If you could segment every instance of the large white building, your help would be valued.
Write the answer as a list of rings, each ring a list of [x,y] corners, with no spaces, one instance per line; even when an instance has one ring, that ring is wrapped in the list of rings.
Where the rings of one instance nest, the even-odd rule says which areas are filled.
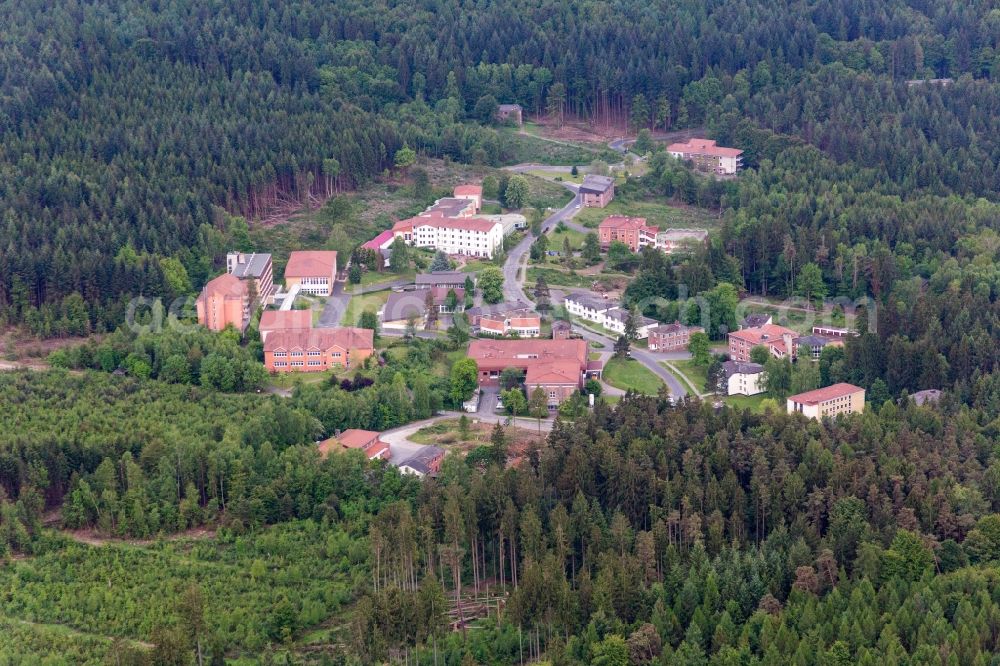
[[[572,293],[565,297],[564,304],[566,309],[569,314],[589,321],[603,325],[605,317],[604,316],[607,311],[615,306],[614,302],[607,300],[597,298],[588,294],[578,293]]]
[[[722,364],[726,383],[727,395],[743,395],[750,396],[764,392],[763,379],[764,369],[762,365],[750,362],[727,361]]]
[[[565,296],[564,303],[566,309],[569,314],[597,324],[620,335],[624,334],[625,324],[629,314],[627,309],[615,305],[613,301],[597,298],[588,294],[578,293],[572,293]],[[639,315],[636,322],[637,339],[646,339],[651,329],[657,327],[661,322]]]
[[[504,236],[504,228],[502,222],[478,218],[449,218],[433,216],[413,218],[411,245],[418,247],[430,247],[448,254],[458,254],[479,257],[492,258],[495,253],[501,249]]]

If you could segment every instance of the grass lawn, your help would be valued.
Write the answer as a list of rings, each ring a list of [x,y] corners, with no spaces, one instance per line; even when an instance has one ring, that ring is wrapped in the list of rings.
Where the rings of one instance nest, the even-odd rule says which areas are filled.
[[[564,240],[569,239],[572,250],[579,251],[582,249],[586,234],[573,229],[567,228],[560,230],[557,226],[548,233],[549,245],[550,250],[562,251]]]
[[[527,282],[532,284],[538,281],[538,277],[543,277],[549,286],[561,286],[575,288],[590,288],[595,278],[594,276],[586,276],[552,268],[543,268],[535,266],[529,266],[527,270]]]
[[[268,384],[273,387],[281,389],[292,389],[297,385],[307,385],[320,383],[333,377],[340,377],[345,373],[345,369],[341,367],[320,372],[298,372],[276,373],[270,376]],[[347,373],[353,376],[353,369]]]
[[[537,127],[526,130],[526,134],[519,133],[516,128],[500,128],[500,132],[509,143],[511,157],[510,164],[529,163],[536,163],[550,165],[565,165],[569,164],[586,165],[597,159],[608,161],[616,161],[617,153],[600,144],[589,145],[562,141],[549,140],[536,135]]]
[[[367,271],[362,274],[360,286],[365,287],[376,285],[389,283],[399,279],[404,279],[413,280],[415,275],[415,270],[409,270],[402,273],[396,273],[389,271],[383,272],[371,271]],[[345,284],[345,289],[348,293],[355,285]]]
[[[558,183],[529,175],[525,176],[529,186],[528,206],[543,208],[560,208],[567,204],[573,196],[567,189]]]
[[[385,304],[391,292],[389,289],[366,294],[353,297],[352,298],[341,320],[341,325],[350,326],[356,326],[362,312],[366,311],[378,312]]]
[[[522,173],[539,178],[556,182],[564,181],[579,184],[583,181],[584,174],[579,173],[574,177],[570,171],[564,172],[551,172],[538,169],[540,170],[529,170]]]
[[[701,366],[696,364],[693,359],[684,359],[686,360],[672,361],[668,362],[685,375],[693,383],[700,393],[705,392],[704,388],[707,380],[707,366]]]
[[[575,216],[575,221],[587,227],[596,228],[602,220],[611,215],[617,214],[631,216],[645,217],[648,223],[661,228],[701,228],[712,229],[718,226],[718,215],[711,211],[692,207],[680,207],[672,205],[665,197],[652,200],[626,201],[616,198],[606,208],[584,208]]]
[[[752,396],[734,395],[723,398],[723,402],[734,408],[743,409],[747,409],[758,413],[762,411],[762,403],[767,397],[766,392]]]
[[[648,395],[656,395],[664,384],[661,379],[634,359],[626,359],[614,358],[605,364],[603,375],[604,381],[616,388],[624,390],[632,389],[640,393]]]

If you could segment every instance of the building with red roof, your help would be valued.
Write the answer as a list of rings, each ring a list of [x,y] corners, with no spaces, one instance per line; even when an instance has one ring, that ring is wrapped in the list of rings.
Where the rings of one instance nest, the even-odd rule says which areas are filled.
[[[308,250],[291,252],[284,273],[286,290],[290,290],[297,284],[302,292],[322,296],[328,296],[332,294],[337,272],[337,251],[324,251]]]
[[[349,367],[357,366],[374,353],[374,330],[352,327],[335,328],[278,330],[269,333],[263,345],[265,367],[272,372],[318,372],[337,367]]]
[[[289,310],[285,311],[273,310],[265,310],[261,315],[258,327],[262,343],[267,337],[271,332],[289,330],[304,330],[312,328],[312,312],[308,310]]]
[[[482,207],[483,190],[481,185],[465,184],[455,186],[454,193],[454,197],[460,199],[467,199],[475,202],[475,212],[478,212]]]
[[[865,396],[865,389],[848,383],[838,383],[826,387],[787,397],[787,413],[800,413],[810,418],[818,419],[839,414],[860,412],[864,410]]]
[[[231,325],[237,330],[243,331],[249,322],[250,316],[250,302],[248,284],[230,273],[225,273],[208,282],[196,300],[196,309],[199,323],[213,331],[220,331]]]
[[[741,156],[743,151],[734,148],[722,147],[717,145],[716,141],[705,139],[691,139],[686,143],[672,143],[667,148],[667,152],[679,159],[693,162],[697,168],[722,175],[735,175],[741,166]]]
[[[768,349],[771,355],[777,358],[795,358],[797,353],[797,340],[799,336],[795,331],[779,325],[767,324],[762,326],[753,328],[746,328],[728,333],[729,355],[731,360],[746,362],[750,361],[750,351],[757,346],[762,346]]]
[[[342,449],[361,449],[369,459],[389,459],[391,455],[390,445],[380,439],[380,432],[357,429],[348,429],[319,443],[318,449],[322,456],[326,457],[332,452]]]
[[[536,339],[530,340],[506,340],[478,339],[471,341],[467,355],[477,362],[480,385],[494,386],[498,384],[500,375],[505,368],[516,368],[525,372],[525,385],[529,393],[540,386],[546,393],[551,406],[557,404],[582,388],[588,376],[599,376],[602,368],[589,361],[587,342],[581,339],[561,340]]]
[[[601,248],[607,249],[612,242],[621,242],[627,245],[632,252],[637,252],[643,247],[655,245],[659,229],[655,226],[647,225],[646,218],[638,217],[630,217],[622,215],[612,215],[607,217],[599,224],[598,231]]]

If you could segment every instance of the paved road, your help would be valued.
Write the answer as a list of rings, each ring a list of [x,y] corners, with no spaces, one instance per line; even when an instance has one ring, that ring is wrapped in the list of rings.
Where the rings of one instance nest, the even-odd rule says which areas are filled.
[[[351,297],[401,287],[412,284],[412,280],[406,279],[397,279],[397,280],[365,286],[349,285],[343,281],[337,281],[334,285],[333,294],[327,298],[326,304],[316,325],[317,328],[338,327],[349,305]]]
[[[503,266],[504,282],[504,299],[510,301],[516,300],[529,301],[524,289],[520,276],[522,265],[534,239],[533,235],[529,233],[515,247],[508,251],[506,260]],[[570,221],[582,207],[582,200],[577,192],[577,185],[569,183],[562,183],[564,187],[575,193],[573,199],[542,222],[542,233],[548,232],[560,222],[564,222],[569,226],[578,230],[591,231]]]
[[[659,363],[664,360],[670,360],[663,355],[633,346],[631,350],[632,358],[640,363],[664,381],[674,398],[678,399],[686,395],[688,391],[680,381],[668,370]],[[574,326],[573,330],[581,335],[584,339],[602,343],[607,351],[613,349],[614,339],[580,326]]]
[[[411,457],[418,451],[426,446],[416,443],[409,439],[414,433],[423,428],[442,420],[459,418],[462,413],[448,411],[434,417],[382,432],[380,438],[390,445],[391,455],[389,462],[397,467]],[[482,423],[506,423],[508,417],[504,415],[488,414],[468,415]],[[539,427],[538,420],[518,417],[515,421],[515,425],[519,428],[537,431]],[[540,426],[543,432],[550,432],[554,424],[554,419],[542,420]]]

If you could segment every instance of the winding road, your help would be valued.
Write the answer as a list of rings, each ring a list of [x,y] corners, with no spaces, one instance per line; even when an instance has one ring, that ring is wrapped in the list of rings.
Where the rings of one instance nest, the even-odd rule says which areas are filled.
[[[519,300],[532,303],[524,289],[524,261],[535,236],[529,232],[516,246],[509,251],[503,267],[504,283],[504,299],[511,301]],[[649,351],[633,347],[632,358],[643,365],[666,384],[674,398],[678,399],[687,394],[687,390],[677,378],[659,363],[663,358]],[[570,202],[544,220],[542,224],[542,232],[545,233],[561,222],[585,232],[593,231],[572,222],[572,218],[582,207],[581,197],[577,193]],[[601,343],[608,349],[614,345],[614,339],[578,326],[573,329],[580,333],[584,339]],[[577,186],[572,183],[560,183],[572,192],[576,192]]]

